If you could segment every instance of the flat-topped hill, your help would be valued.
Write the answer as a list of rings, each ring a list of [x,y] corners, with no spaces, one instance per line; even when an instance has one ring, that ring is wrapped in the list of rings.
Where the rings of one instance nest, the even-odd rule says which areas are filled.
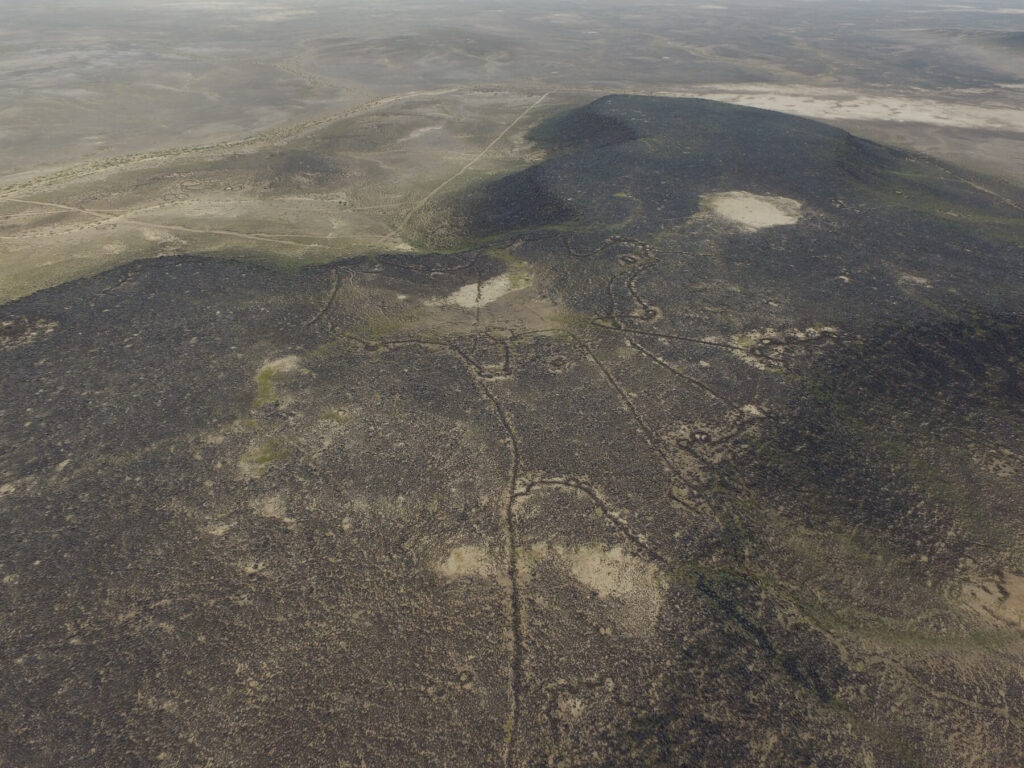
[[[819,122],[770,111],[705,100],[626,96],[609,96],[543,123],[527,135],[549,154],[547,161],[454,197],[445,208],[427,214],[432,225],[445,216],[451,219],[455,237],[487,237],[517,229],[570,223],[585,227],[627,224],[634,230],[654,230],[699,210],[701,195],[731,189],[800,198],[812,205],[828,207],[835,199],[857,194],[867,184],[892,183],[888,176],[906,160],[906,154],[859,138]]]

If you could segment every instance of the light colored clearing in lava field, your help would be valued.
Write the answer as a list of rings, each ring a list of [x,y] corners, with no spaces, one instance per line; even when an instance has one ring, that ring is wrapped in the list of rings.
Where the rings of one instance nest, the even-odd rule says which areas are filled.
[[[453,304],[465,308],[471,309],[489,304],[509,293],[527,288],[532,284],[532,277],[527,273],[521,275],[521,270],[507,272],[483,282],[464,285],[446,297],[430,300],[426,302],[428,306],[441,306]]]
[[[617,603],[617,623],[632,634],[645,634],[653,629],[664,598],[665,583],[657,566],[627,553],[620,546],[607,549],[599,545],[591,545],[569,553],[567,559],[571,574],[577,581],[593,590],[600,600]]]
[[[455,579],[463,577],[491,577],[497,571],[486,550],[477,546],[461,546],[452,550],[444,561],[438,564],[437,569],[440,574],[449,579]]]
[[[994,578],[977,580],[969,583],[964,587],[963,597],[968,607],[992,620],[1018,627],[1024,626],[1024,575],[1005,574]]]
[[[774,226],[795,224],[800,218],[801,204],[795,200],[783,197],[757,195],[742,191],[731,191],[723,193],[702,196],[703,205],[716,216],[738,225],[745,230],[752,231]]]

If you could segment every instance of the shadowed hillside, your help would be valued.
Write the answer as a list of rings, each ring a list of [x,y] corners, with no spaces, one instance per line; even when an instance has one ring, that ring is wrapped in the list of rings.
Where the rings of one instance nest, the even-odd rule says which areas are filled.
[[[855,194],[865,185],[884,181],[907,155],[855,137],[834,127],[773,112],[695,99],[660,99],[630,96],[610,96],[542,124],[526,136],[551,156],[546,162],[476,188],[425,214],[426,222],[450,221],[444,233],[451,243],[443,242],[435,231],[431,237],[442,245],[501,235],[513,230],[569,223],[580,228],[623,226],[632,232],[650,232],[697,212],[701,194],[729,188],[796,196],[817,206],[830,206],[837,197]]]

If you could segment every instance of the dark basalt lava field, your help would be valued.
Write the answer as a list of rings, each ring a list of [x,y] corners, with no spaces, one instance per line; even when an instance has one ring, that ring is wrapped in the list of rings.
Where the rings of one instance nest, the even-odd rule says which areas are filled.
[[[32,766],[1015,766],[1024,754],[1024,252],[1021,192],[803,118],[701,100],[611,96],[542,123],[528,136],[546,158],[526,170],[430,201],[409,222],[432,253],[385,253],[300,269],[182,255],[136,262],[0,304],[0,766]]]

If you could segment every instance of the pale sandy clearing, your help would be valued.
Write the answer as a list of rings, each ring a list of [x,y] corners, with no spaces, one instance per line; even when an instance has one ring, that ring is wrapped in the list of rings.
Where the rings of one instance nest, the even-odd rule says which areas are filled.
[[[815,119],[929,124],[954,128],[976,128],[1024,133],[1024,112],[1015,104],[1004,100],[986,104],[973,104],[909,96],[884,96],[844,89],[807,86],[764,86],[737,84],[723,84],[694,90],[660,92],[655,95],[695,97],[772,110]]]
[[[463,286],[448,296],[438,299],[429,300],[425,303],[430,306],[456,305],[465,308],[471,309],[487,305],[507,294],[527,288],[532,284],[532,279],[528,274],[520,275],[512,275],[508,272],[481,283],[473,283]]]
[[[221,537],[225,535],[233,526],[234,522],[222,522],[220,523],[212,523],[205,527],[205,531],[212,536]]]
[[[902,285],[911,285],[931,288],[931,282],[926,278],[907,273],[902,273],[897,277],[897,282]]]
[[[741,412],[745,415],[751,418],[764,418],[765,415],[761,408],[753,404],[744,404],[741,408]]]
[[[399,139],[399,143],[411,141],[429,133],[441,130],[444,127],[440,125],[435,125],[416,129],[410,132],[406,137]]]
[[[973,610],[994,620],[1015,626],[1024,626],[1024,576],[1009,574],[1004,576],[982,581],[968,583],[964,588],[963,595],[966,603]]]
[[[458,547],[452,550],[444,561],[438,564],[437,570],[440,574],[449,579],[454,579],[462,577],[475,577],[484,578],[492,576],[495,570],[486,550],[480,547],[468,545]]]
[[[747,230],[752,231],[774,226],[795,224],[800,218],[801,204],[795,200],[783,197],[755,195],[745,191],[732,191],[723,193],[702,196],[702,202],[712,213]]]
[[[600,545],[591,545],[566,554],[572,577],[596,592],[599,599],[619,602],[616,612],[619,626],[632,634],[646,634],[653,629],[664,598],[665,583],[657,566],[628,553],[620,547],[606,549]]]
[[[294,354],[276,359],[267,363],[260,368],[258,375],[273,374],[273,375],[297,372],[302,369],[300,358]]]
[[[278,520],[288,525],[295,523],[295,519],[288,515],[285,501],[278,495],[273,495],[256,500],[252,505],[253,511],[263,517],[274,519]]]

